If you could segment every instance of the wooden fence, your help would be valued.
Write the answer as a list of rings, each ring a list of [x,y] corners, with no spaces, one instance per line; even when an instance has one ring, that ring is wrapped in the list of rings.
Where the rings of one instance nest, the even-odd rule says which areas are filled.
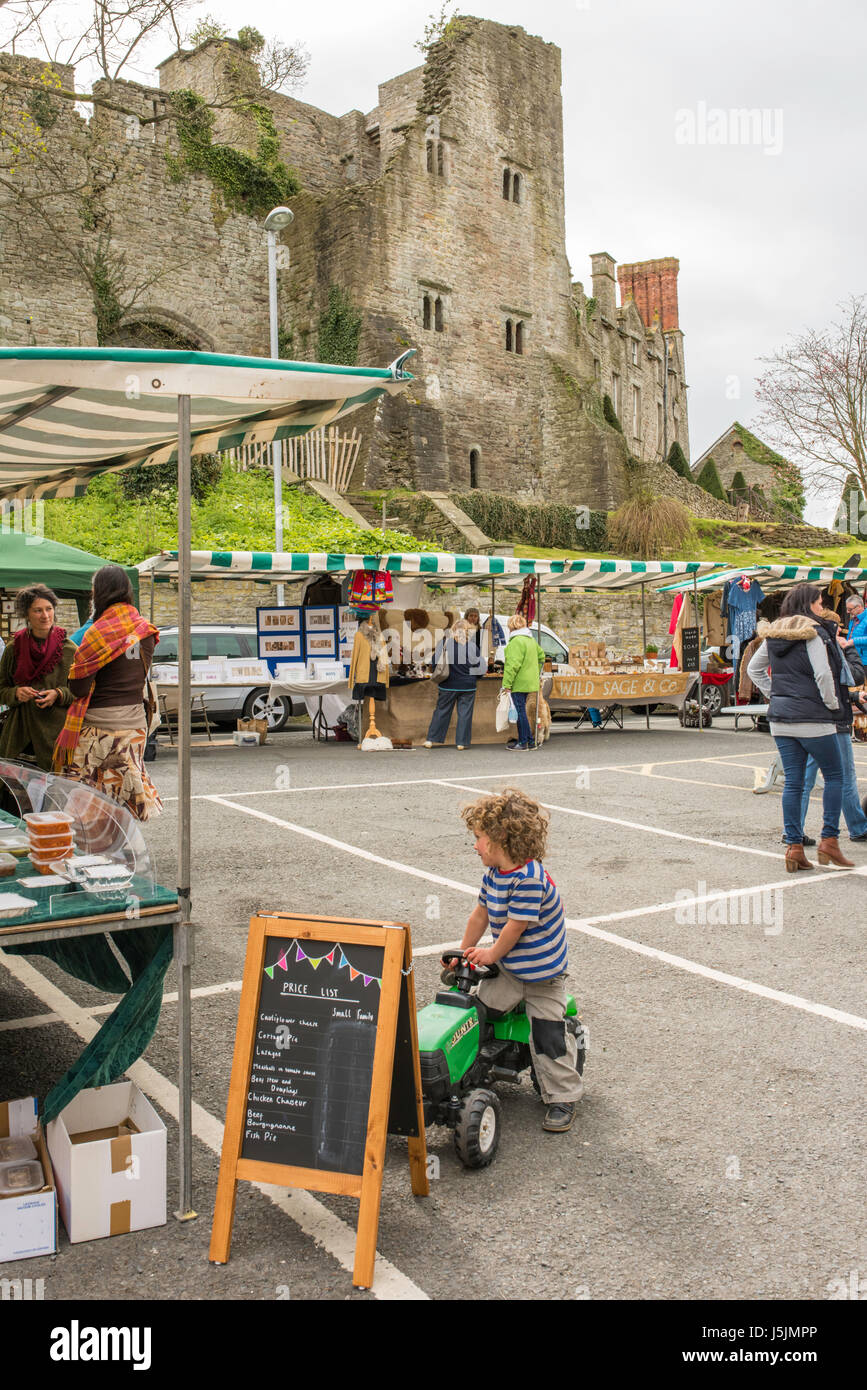
[[[277,441],[282,464],[304,479],[314,479],[327,483],[336,491],[342,493],[347,490],[361,445],[361,436],[356,429],[342,435],[336,426],[321,428],[295,438]],[[227,451],[227,456],[235,471],[272,467],[272,445],[267,443],[249,445]]]

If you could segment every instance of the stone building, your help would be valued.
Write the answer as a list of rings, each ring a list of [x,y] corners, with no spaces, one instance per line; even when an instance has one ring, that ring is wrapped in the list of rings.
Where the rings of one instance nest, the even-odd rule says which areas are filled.
[[[624,496],[627,453],[660,459],[676,438],[689,455],[683,340],[677,313],[677,260],[669,258],[619,266],[605,253],[592,256],[592,298],[573,280],[566,254],[560,50],[516,27],[468,19],[451,42],[435,44],[423,65],[380,85],[377,108],[336,117],[283,94],[267,96],[284,159],[300,177],[279,285],[283,355],[311,361],[318,353],[320,323],[332,287],[339,287],[361,319],[358,362],[382,366],[413,346],[415,387],[354,417],[364,436],[353,484],[458,490],[477,487],[524,497],[610,508]],[[30,173],[34,203],[0,204],[5,249],[0,270],[0,334],[7,343],[151,343],[265,355],[269,346],[264,233],[260,221],[230,209],[208,174],[179,168],[175,122],[139,125],[134,116],[97,107],[89,123],[56,98],[54,122],[42,132],[49,159],[70,172],[65,193],[53,191],[49,224],[36,213],[40,172]],[[161,64],[159,90],[123,82],[102,90],[144,120],[165,113],[170,92],[188,88],[207,97],[226,91],[241,52],[231,41],[210,40]],[[124,310],[107,333],[98,332],[91,273],[99,257],[120,287]],[[255,150],[259,132],[251,118],[219,109],[212,138],[236,149]],[[611,396],[624,433],[604,422],[603,395]],[[75,75],[67,69],[59,74],[69,88]]]
[[[708,459],[713,458],[723,489],[731,490],[734,476],[740,471],[748,488],[761,488],[766,498],[770,498],[775,481],[772,466],[775,462],[784,463],[783,459],[737,421],[708,447],[691,467],[694,475],[698,476]]]

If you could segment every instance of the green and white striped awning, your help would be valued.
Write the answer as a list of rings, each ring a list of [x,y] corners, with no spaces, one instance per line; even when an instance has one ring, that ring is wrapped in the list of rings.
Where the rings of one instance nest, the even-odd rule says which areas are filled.
[[[698,591],[721,589],[727,581],[745,576],[758,581],[765,592],[791,588],[799,584],[808,583],[824,588],[834,580],[846,581],[856,587],[867,583],[867,569],[858,568],[802,566],[792,565],[761,565],[753,564],[740,567],[718,567],[716,571],[697,579],[696,584]],[[692,582],[679,581],[661,586],[664,592],[679,592],[693,587]]]
[[[190,352],[99,348],[0,348],[0,499],[78,495],[96,473],[173,462],[177,460],[178,396],[190,396],[192,455],[296,436],[336,421],[386,393],[392,395],[404,390],[413,377],[402,369],[408,352],[386,369],[358,368]]]
[[[395,575],[422,576],[432,584],[452,585],[480,583],[496,579],[498,587],[520,590],[525,576],[536,575],[542,589],[568,592],[586,589],[616,589],[646,585],[654,589],[694,575],[703,576],[719,567],[712,562],[603,560],[599,559],[557,560],[432,552],[366,554],[293,552],[281,553],[193,551],[191,557],[191,579],[249,579],[272,583],[298,581],[319,573],[343,574],[359,570],[383,570]],[[140,563],[139,574],[152,574],[155,583],[175,581],[178,573],[178,552],[165,551]]]

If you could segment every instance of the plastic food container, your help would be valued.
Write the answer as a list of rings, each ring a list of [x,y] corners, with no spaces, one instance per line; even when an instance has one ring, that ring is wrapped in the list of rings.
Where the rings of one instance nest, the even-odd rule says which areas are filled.
[[[37,1159],[37,1150],[31,1139],[26,1136],[13,1136],[5,1138],[0,1138],[0,1163],[17,1162],[24,1160]]]
[[[44,1179],[41,1164],[37,1161],[18,1161],[4,1164],[0,1164],[0,1194],[8,1195],[36,1191],[44,1186]]]
[[[35,910],[36,905],[33,899],[29,897],[24,897],[16,893],[6,893],[0,892],[0,921],[20,918]]]
[[[55,811],[28,813],[23,817],[30,839],[35,839],[67,833],[71,834],[74,817],[66,813]]]
[[[39,875],[18,880],[18,886],[37,901],[44,901],[54,894],[68,890],[70,885],[66,879],[55,874],[47,874],[43,876]]]
[[[18,856],[26,854],[30,843],[25,833],[20,831],[0,831],[0,852],[7,853]]]
[[[11,854],[0,851],[0,878],[9,877],[15,874],[17,867],[17,859]]]
[[[73,848],[73,837],[71,831],[56,835],[39,837],[30,841],[30,848],[40,854],[46,854],[50,851],[66,848]]]
[[[51,850],[44,853],[31,850],[29,857],[32,864],[40,873],[48,873],[54,871],[52,866],[64,861],[72,856],[73,850],[70,845],[64,848]]]

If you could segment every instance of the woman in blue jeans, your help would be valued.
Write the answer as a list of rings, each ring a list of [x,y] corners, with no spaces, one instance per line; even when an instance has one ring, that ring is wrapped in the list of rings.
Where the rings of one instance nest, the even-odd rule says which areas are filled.
[[[787,872],[814,868],[804,854],[802,803],[807,758],[812,754],[824,777],[822,837],[817,850],[820,865],[844,868],[855,867],[841,852],[838,839],[843,787],[843,772],[835,725],[843,715],[840,706],[841,653],[821,620],[823,605],[818,587],[804,584],[791,590],[783,601],[780,616],[774,623],[760,622],[757,633],[763,640],[748,666],[748,676],[769,700],[768,719],[784,768],[783,808]]]
[[[473,610],[468,610],[467,617],[456,622],[435,649],[435,663],[445,653],[449,666],[448,674],[439,685],[436,707],[430,722],[425,748],[444,743],[450,722],[453,708],[457,705],[456,747],[462,750],[470,746],[477,680],[487,672],[487,664],[482,655],[479,627],[470,620]]]
[[[855,642],[840,630],[840,619],[831,609],[823,612],[823,623],[839,647],[844,662],[839,692],[844,717],[836,721],[837,737],[843,772],[842,812],[852,841],[867,841],[867,820],[859,794],[852,744],[852,729],[853,715],[849,687],[861,686],[865,679],[865,670]],[[806,822],[810,798],[818,773],[818,765],[811,755],[806,766],[802,806],[802,824]]]

